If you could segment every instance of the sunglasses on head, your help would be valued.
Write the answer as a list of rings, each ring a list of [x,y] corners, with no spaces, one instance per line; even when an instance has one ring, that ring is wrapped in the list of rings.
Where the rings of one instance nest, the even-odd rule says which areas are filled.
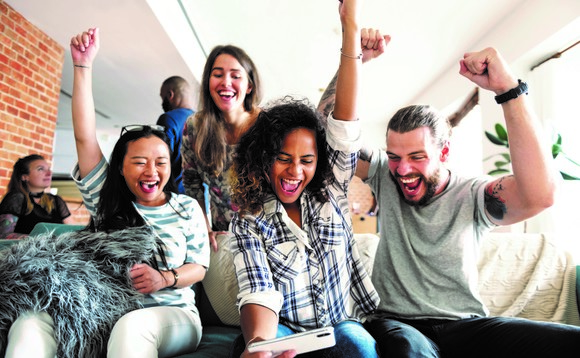
[[[130,125],[124,126],[122,127],[120,136],[127,132],[134,131],[142,131],[148,128],[151,130],[164,132],[165,128],[164,126],[158,125],[145,125],[133,124],[135,125]]]

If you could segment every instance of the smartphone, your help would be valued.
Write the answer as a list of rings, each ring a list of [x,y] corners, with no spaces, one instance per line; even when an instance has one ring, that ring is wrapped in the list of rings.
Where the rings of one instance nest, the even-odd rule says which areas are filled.
[[[271,351],[274,357],[288,350],[293,349],[299,354],[335,346],[335,342],[334,331],[333,327],[325,327],[308,331],[298,333],[278,338],[262,341],[250,343],[247,350],[252,353],[263,351]]]

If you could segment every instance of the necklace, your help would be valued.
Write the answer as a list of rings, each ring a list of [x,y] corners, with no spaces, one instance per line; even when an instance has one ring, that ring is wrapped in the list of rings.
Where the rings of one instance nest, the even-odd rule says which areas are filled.
[[[44,194],[44,192],[35,193],[31,192],[29,192],[29,196],[32,198],[36,199],[41,198]]]

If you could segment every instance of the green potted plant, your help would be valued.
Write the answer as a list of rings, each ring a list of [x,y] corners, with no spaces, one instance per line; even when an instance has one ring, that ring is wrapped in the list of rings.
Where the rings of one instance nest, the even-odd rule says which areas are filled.
[[[507,153],[498,153],[485,158],[484,161],[488,160],[495,157],[500,157],[501,159],[496,160],[494,163],[495,168],[487,173],[490,175],[503,175],[511,172],[509,166],[511,163],[511,158],[509,152]],[[509,148],[508,135],[506,128],[500,123],[496,123],[494,127],[495,129],[495,134],[488,131],[484,131],[486,136],[493,144]],[[560,155],[575,166],[580,168],[580,164],[572,159],[563,151],[562,144],[562,136],[558,133],[555,134],[556,139],[552,145],[552,155],[555,160]],[[560,172],[564,180],[580,180],[580,178],[560,170]]]

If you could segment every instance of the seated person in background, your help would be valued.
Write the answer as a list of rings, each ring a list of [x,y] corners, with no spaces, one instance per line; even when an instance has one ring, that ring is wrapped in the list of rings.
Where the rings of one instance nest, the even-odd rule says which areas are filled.
[[[49,165],[43,157],[36,154],[32,154],[17,160],[13,167],[13,171],[4,197],[0,205],[0,239],[15,239],[25,236],[30,233],[36,224],[40,222],[73,224],[73,219],[62,197],[44,192],[51,186],[52,174]]]
[[[124,126],[111,154],[110,163],[104,158],[96,136],[96,121],[92,87],[92,66],[99,48],[99,30],[93,28],[72,37],[70,45],[74,69],[72,104],[72,119],[79,163],[72,172],[91,216],[90,231],[113,231],[130,227],[151,226],[157,237],[156,263],[136,263],[129,272],[135,290],[143,295],[143,308],[128,312],[116,322],[110,334],[107,349],[107,357],[171,357],[195,351],[201,339],[202,328],[192,285],[202,280],[209,265],[210,250],[207,230],[202,211],[197,201],[185,195],[177,194],[171,171],[169,140],[161,127],[144,125]],[[54,324],[50,315],[43,311],[23,314],[11,326],[6,357],[54,357],[57,351]]]
[[[244,347],[251,342],[285,336],[297,332],[328,326],[334,326],[336,346],[312,353],[312,357],[377,357],[376,343],[360,322],[377,307],[378,297],[364,268],[354,241],[348,209],[347,190],[354,173],[360,134],[360,123],[357,117],[358,92],[361,62],[361,34],[357,23],[359,6],[356,0],[344,0],[339,8],[343,31],[341,62],[337,80],[336,105],[325,134],[319,112],[306,102],[287,97],[262,110],[253,127],[241,138],[234,160],[232,175],[233,200],[240,208],[232,220],[231,227],[234,237],[231,244],[239,287],[239,304],[243,336],[234,345],[232,356],[261,356],[257,353],[251,354]],[[367,46],[374,47],[383,46],[373,40]],[[295,351],[284,351],[285,357],[292,357]]]
[[[182,169],[181,146],[184,126],[188,117],[194,114],[193,105],[193,100],[189,83],[183,78],[179,76],[173,76],[166,79],[162,84],[160,91],[160,95],[162,99],[162,107],[164,112],[158,119],[156,124],[164,127],[170,142],[170,148],[172,152],[171,161],[172,170],[179,193],[184,194],[185,192],[182,180]]]
[[[496,179],[487,177],[471,178],[460,177],[445,167],[450,151],[450,125],[447,118],[428,105],[415,105],[400,109],[387,124],[386,151],[362,149],[356,175],[371,186],[380,206],[378,214],[381,239],[376,253],[372,280],[381,298],[379,309],[364,325],[378,342],[381,357],[576,357],[580,351],[580,327],[515,318],[488,317],[488,311],[480,298],[478,286],[477,255],[483,237],[493,226],[513,224],[536,215],[553,203],[556,180],[548,147],[540,138],[541,129],[525,94],[505,96],[512,88],[521,89],[524,85],[513,75],[501,55],[492,47],[478,52],[468,53],[460,61],[460,73],[480,87],[495,93],[497,102],[501,105],[510,135],[510,153],[513,164],[513,174]]]

